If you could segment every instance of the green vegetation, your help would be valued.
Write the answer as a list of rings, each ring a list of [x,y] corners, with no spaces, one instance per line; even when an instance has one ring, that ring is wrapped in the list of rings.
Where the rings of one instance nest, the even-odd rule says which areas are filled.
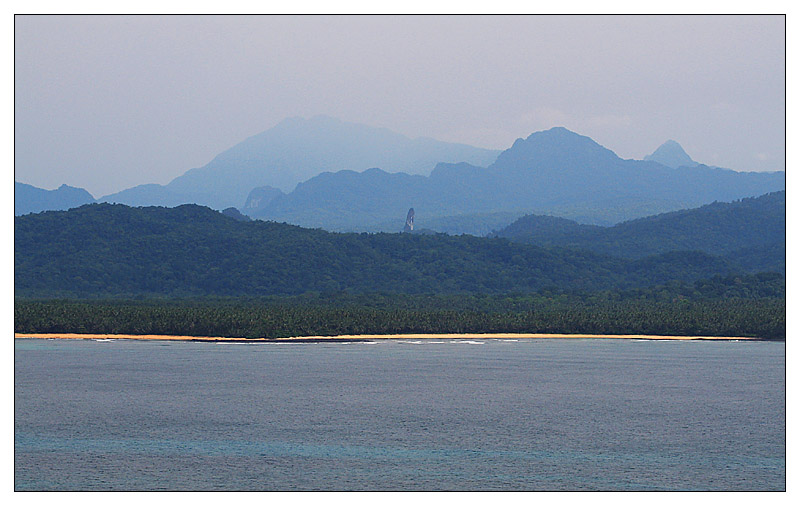
[[[696,251],[668,251],[655,256],[624,259],[581,250],[514,243],[502,238],[413,234],[338,234],[269,222],[244,222],[196,205],[173,208],[132,208],[120,205],[95,204],[64,212],[49,212],[15,218],[15,332],[34,333],[168,334],[237,337],[278,337],[312,335],[411,333],[486,333],[511,332],[738,336],[785,339],[785,276],[781,273],[744,274],[727,260]],[[770,251],[732,241],[732,256],[756,266],[772,265]]]
[[[518,242],[543,246],[557,246],[583,249],[623,258],[640,258],[672,251],[697,250],[708,254],[724,256],[752,273],[763,270],[785,271],[785,237],[786,191],[780,191],[753,198],[748,198],[729,203],[717,202],[697,208],[666,213],[626,222],[610,227],[583,225],[562,218],[530,215],[521,218],[494,235]]]
[[[236,337],[279,337],[316,335],[418,333],[487,333],[510,332],[734,336],[785,339],[785,281],[781,275],[763,274],[755,276],[719,277],[694,283],[672,283],[649,289],[579,293],[544,291],[534,294],[494,295],[420,295],[331,293],[284,297],[118,300],[16,300],[15,305],[15,332],[40,333],[64,332],[126,334],[159,334]]]
[[[120,205],[93,204],[66,212],[49,212],[15,218],[15,296],[34,298],[170,296],[244,296],[295,295],[316,291],[370,293],[447,294],[533,292],[550,287],[566,290],[614,290],[640,288],[677,280],[686,282],[739,271],[725,260],[698,252],[672,252],[640,259],[620,259],[590,252],[516,244],[503,239],[491,239],[463,236],[400,234],[339,234],[268,222],[240,222],[204,207],[189,205],[172,208],[132,208]]]

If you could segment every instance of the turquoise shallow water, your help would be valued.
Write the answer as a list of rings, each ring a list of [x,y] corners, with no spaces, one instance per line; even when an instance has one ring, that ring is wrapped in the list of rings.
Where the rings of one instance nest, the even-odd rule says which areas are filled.
[[[692,342],[589,340],[502,340],[382,341],[367,343],[252,344],[172,342],[15,340],[15,489],[21,490],[785,490],[785,342]]]

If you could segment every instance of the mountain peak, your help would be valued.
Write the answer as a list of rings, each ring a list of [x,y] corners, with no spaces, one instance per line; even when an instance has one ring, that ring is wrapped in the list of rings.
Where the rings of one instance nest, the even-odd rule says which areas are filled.
[[[693,167],[700,164],[692,160],[679,143],[673,140],[667,140],[650,155],[644,157],[644,161],[654,161],[666,166],[674,168],[683,167]]]
[[[497,151],[426,139],[416,140],[385,128],[346,121],[322,114],[306,118],[297,116],[286,118],[270,129],[250,137],[221,153],[205,166],[191,170],[171,181],[166,187],[167,191],[184,200],[190,195],[197,202],[219,209],[240,206],[246,199],[253,188],[268,186],[290,193],[298,184],[322,173],[347,169],[358,171],[379,167],[388,172],[401,171],[412,174],[428,174],[438,162],[465,162],[486,166],[496,159]]]
[[[617,155],[612,151],[602,146],[590,138],[571,131],[563,127],[554,127],[547,130],[532,133],[525,139],[517,139],[511,147],[500,155],[494,165],[498,166],[512,164],[519,162],[542,164],[551,166],[572,165],[577,165],[602,161],[618,160]]]

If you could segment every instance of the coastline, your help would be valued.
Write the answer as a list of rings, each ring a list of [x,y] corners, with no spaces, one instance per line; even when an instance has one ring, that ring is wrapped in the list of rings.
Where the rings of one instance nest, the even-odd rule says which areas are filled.
[[[166,335],[95,334],[57,333],[46,334],[26,333],[15,333],[13,337],[21,339],[70,339],[107,340],[114,339],[137,340],[185,341],[230,342],[331,342],[351,341],[444,339],[624,339],[647,340],[673,340],[677,341],[698,340],[730,341],[735,340],[759,340],[759,338],[747,337],[692,336],[629,335],[613,334],[547,334],[525,333],[495,333],[483,334],[475,333],[453,334],[399,334],[377,335],[373,334],[326,336],[308,336],[277,338],[247,338],[223,337]]]

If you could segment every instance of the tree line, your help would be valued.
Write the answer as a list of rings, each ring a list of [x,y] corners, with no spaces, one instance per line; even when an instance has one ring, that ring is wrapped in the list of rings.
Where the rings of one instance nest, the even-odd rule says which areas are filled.
[[[719,285],[736,286],[737,277],[727,281],[721,278],[693,285],[693,293],[687,297],[687,286],[662,286],[648,291],[573,293],[543,291],[537,294],[455,296],[451,295],[365,294],[307,294],[293,297],[112,300],[15,300],[15,333],[52,333],[153,334],[256,338],[271,338],[316,335],[422,333],[560,333],[694,335],[748,337],[785,339],[785,297],[759,295],[772,289],[755,290],[739,278],[738,296],[720,296],[724,291]]]

